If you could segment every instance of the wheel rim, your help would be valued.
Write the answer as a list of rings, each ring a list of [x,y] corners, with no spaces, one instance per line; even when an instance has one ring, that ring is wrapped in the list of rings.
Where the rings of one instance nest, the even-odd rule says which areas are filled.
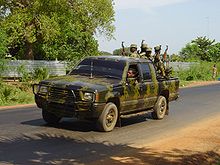
[[[116,117],[115,111],[112,109],[111,108],[106,116],[106,125],[107,127],[111,127],[115,120],[115,115]]]
[[[162,115],[165,113],[166,109],[166,102],[163,100],[160,105],[160,107],[159,114]]]

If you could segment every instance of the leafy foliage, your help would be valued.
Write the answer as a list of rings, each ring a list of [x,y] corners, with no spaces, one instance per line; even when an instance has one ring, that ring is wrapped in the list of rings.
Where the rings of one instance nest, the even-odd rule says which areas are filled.
[[[70,60],[84,56],[97,55],[98,53],[98,45],[97,41],[94,37],[94,35],[104,35],[109,39],[113,37],[112,34],[114,30],[114,26],[112,25],[114,18],[113,2],[110,0],[58,0],[34,0],[30,1],[16,0],[6,0],[0,2],[1,11],[0,16],[1,21],[0,25],[1,29],[4,29],[9,37],[7,46],[10,47],[10,53],[18,59],[49,59]]]
[[[8,50],[7,45],[7,35],[4,30],[3,32],[3,29],[0,29],[0,59],[4,57]]]
[[[104,51],[99,52],[100,55],[112,55],[112,53]]]
[[[121,48],[117,49],[116,48],[113,52],[113,55],[122,55],[123,49]],[[130,47],[125,47],[125,53],[127,56],[130,52]]]
[[[40,68],[36,68],[34,71],[34,72],[33,76],[34,80],[41,80],[45,79],[49,77],[49,72],[47,68],[45,67],[38,67]]]
[[[18,67],[17,68],[18,73],[19,73],[21,78],[20,79],[21,82],[26,82],[30,80],[31,79],[31,75],[30,74],[25,66],[25,64],[23,64]]]
[[[182,57],[178,55],[174,54],[173,53],[170,57],[170,62],[183,62],[184,61]]]
[[[8,61],[5,59],[1,59],[0,57],[0,77],[2,77],[2,76],[7,69],[8,68],[7,63]]]
[[[0,87],[1,85],[0,92],[0,105],[8,105],[17,104],[32,103],[34,101],[33,94],[32,94],[30,86],[28,88],[26,84],[22,84],[12,85],[1,82],[0,83]]]
[[[185,62],[186,61],[198,61],[198,60],[211,62],[212,61],[220,61],[220,43],[213,44],[215,43],[215,40],[211,40],[205,37],[199,37],[193,40],[189,43],[183,48],[182,49],[180,53],[181,58],[183,58]]]
[[[207,81],[212,80],[212,68],[214,64],[215,63],[207,62],[201,62],[193,65],[188,69],[187,70],[181,69],[174,72],[174,76],[175,76],[179,77],[181,81]],[[217,63],[217,68],[220,68],[220,63]],[[217,76],[218,78],[219,74],[219,72]]]

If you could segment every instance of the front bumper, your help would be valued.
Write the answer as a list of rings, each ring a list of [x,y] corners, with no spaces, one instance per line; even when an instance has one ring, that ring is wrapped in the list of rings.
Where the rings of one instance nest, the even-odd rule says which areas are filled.
[[[71,104],[63,102],[55,102],[47,100],[44,96],[42,96],[35,94],[35,101],[38,107],[44,109],[61,117],[69,117],[88,118],[98,118],[102,112],[106,104],[107,103],[98,103],[82,101],[77,101]]]

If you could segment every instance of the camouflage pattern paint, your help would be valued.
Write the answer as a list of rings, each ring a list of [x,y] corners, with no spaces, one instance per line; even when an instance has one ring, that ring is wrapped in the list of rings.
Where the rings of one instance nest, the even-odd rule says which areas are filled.
[[[80,99],[74,103],[76,105],[72,112],[73,114],[80,111],[84,112],[88,111],[93,113],[87,115],[93,115],[97,113],[98,116],[102,111],[105,104],[111,99],[118,98],[120,102],[121,107],[117,107],[123,112],[127,112],[152,107],[155,103],[160,93],[164,91],[168,91],[169,93],[170,100],[174,99],[178,96],[179,84],[179,80],[176,78],[165,80],[160,80],[158,81],[155,69],[151,61],[142,58],[142,59],[126,57],[119,57],[112,56],[108,57],[92,57],[97,59],[101,58],[107,60],[114,60],[118,61],[122,60],[126,61],[121,79],[113,79],[102,77],[96,77],[90,78],[89,76],[75,75],[69,75],[58,77],[53,78],[41,81],[39,85],[45,85],[49,87],[49,91],[53,88],[58,88],[63,89],[63,94],[65,93],[64,90],[68,90],[79,91],[79,95]],[[127,72],[131,63],[141,63],[142,61],[146,63],[147,62],[149,63],[150,71],[152,78],[151,82],[138,83],[136,82],[127,82]],[[49,104],[48,99],[48,92],[46,96],[41,96],[35,93],[36,103],[41,107]],[[94,93],[96,99],[94,102],[90,101],[83,101],[83,92],[89,92]],[[60,104],[65,104],[65,99],[61,98],[55,101]],[[62,111],[56,110],[56,114],[58,114],[61,116],[65,116]]]

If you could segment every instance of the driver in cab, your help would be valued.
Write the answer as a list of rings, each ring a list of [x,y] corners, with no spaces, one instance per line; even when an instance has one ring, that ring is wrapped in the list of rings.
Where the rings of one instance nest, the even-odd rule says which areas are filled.
[[[128,72],[127,73],[127,79],[129,83],[130,84],[134,84],[134,85],[138,83],[137,78],[137,71],[133,68],[129,68]]]

